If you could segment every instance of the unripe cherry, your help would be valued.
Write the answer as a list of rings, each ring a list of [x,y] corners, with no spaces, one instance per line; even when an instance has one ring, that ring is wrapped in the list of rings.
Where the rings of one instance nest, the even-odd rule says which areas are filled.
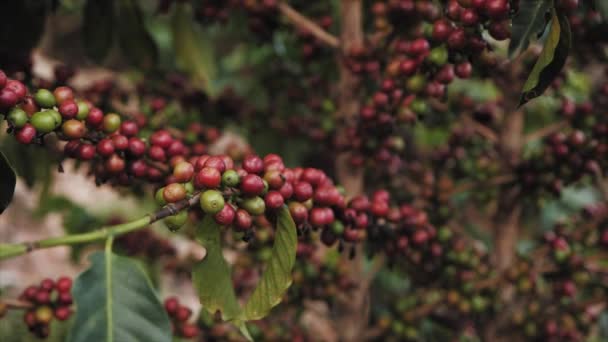
[[[53,92],[53,94],[58,104],[61,105],[66,102],[69,101],[73,102],[74,98],[74,93],[72,89],[68,87],[65,86],[61,86],[56,88]]]
[[[69,138],[74,139],[78,139],[82,138],[85,134],[86,128],[84,123],[78,120],[71,119],[63,122],[62,128],[63,134]]]
[[[105,165],[106,171],[110,173],[111,174],[117,174],[123,171],[124,170],[126,165],[125,160],[116,154],[113,154],[106,160]]]
[[[174,168],[173,173],[174,176],[178,182],[186,182],[190,180],[194,174],[194,169],[193,165],[185,161],[182,161],[177,164]]]
[[[166,185],[163,191],[163,196],[164,200],[168,203],[173,203],[177,202],[186,198],[187,193],[185,188],[182,184],[178,183],[173,183]]]
[[[308,218],[308,209],[302,204],[298,202],[290,202],[288,206],[291,215],[294,220],[296,224],[305,223]]]

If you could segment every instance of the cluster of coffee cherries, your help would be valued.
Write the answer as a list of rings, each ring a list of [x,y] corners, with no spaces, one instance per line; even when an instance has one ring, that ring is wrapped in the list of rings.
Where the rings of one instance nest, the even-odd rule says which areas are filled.
[[[164,305],[165,309],[171,320],[173,335],[179,337],[190,339],[197,337],[200,333],[200,331],[197,325],[189,322],[192,315],[192,310],[184,305],[181,305],[177,297],[170,297],[165,300]]]
[[[150,260],[158,260],[158,258],[169,257],[176,257],[176,251],[168,239],[163,238],[149,229],[143,229],[119,236],[115,242],[117,248],[124,250],[128,256],[142,256],[147,258]],[[119,224],[115,221],[110,224]]]
[[[68,141],[64,146],[65,157],[91,162],[91,168],[98,184],[109,182],[121,185],[129,185],[134,180],[149,182],[164,182],[168,172],[167,164],[175,164],[185,156],[193,154],[201,155],[207,151],[206,142],[219,138],[219,131],[196,124],[191,125],[185,132],[185,137],[176,137],[167,130],[161,129],[155,131],[145,138],[142,129],[146,127],[146,120],[123,120],[121,116],[115,113],[107,113],[85,101],[76,100],[72,89],[67,87],[59,87],[54,90],[40,89],[32,95],[27,95],[27,89],[21,82],[7,79],[0,70],[0,79],[4,84],[0,97],[0,111],[4,113],[9,126],[9,132],[13,132],[17,141],[23,144],[43,143],[46,135],[53,133],[61,140]]]
[[[23,319],[29,330],[38,337],[43,338],[47,337],[50,333],[50,322],[54,318],[60,321],[65,321],[72,315],[72,297],[71,293],[72,279],[66,276],[58,278],[55,282],[51,279],[46,279],[42,280],[39,286],[30,286],[25,289],[20,296],[19,299],[32,305],[25,311]]]
[[[212,1],[206,1],[197,8],[195,8],[197,19],[204,23],[213,22],[218,22],[222,23],[227,21],[231,11],[240,10],[244,11],[247,16],[247,23],[250,30],[261,37],[269,37],[272,33],[279,25],[278,18],[277,0],[233,1],[214,0]]]

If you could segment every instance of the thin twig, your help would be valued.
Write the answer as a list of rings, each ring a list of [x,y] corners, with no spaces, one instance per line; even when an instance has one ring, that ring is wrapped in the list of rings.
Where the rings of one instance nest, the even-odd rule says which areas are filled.
[[[28,309],[33,307],[33,304],[27,301],[19,300],[20,299],[3,298],[5,299],[0,299],[0,303],[5,304],[8,308],[21,309]]]
[[[308,32],[318,39],[320,41],[333,48],[338,48],[340,45],[339,39],[333,35],[329,33],[323,29],[313,21],[298,12],[286,3],[281,1],[278,5],[280,12],[288,18],[295,26]]]
[[[498,140],[498,135],[493,130],[486,126],[474,120],[469,116],[465,115],[463,120],[466,125],[470,125],[473,130],[478,134],[482,136],[488,140],[493,143],[497,143],[499,139]]]
[[[565,121],[560,121],[544,127],[528,134],[524,138],[524,143],[526,144],[532,141],[536,140],[541,139],[566,127],[568,123]]]

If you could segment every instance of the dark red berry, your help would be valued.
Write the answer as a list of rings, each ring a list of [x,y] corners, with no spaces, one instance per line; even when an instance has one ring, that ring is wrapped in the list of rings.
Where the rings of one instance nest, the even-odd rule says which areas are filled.
[[[264,190],[264,183],[261,177],[257,175],[253,174],[249,174],[241,179],[240,185],[240,189],[245,195],[250,196],[256,196],[261,194]]]

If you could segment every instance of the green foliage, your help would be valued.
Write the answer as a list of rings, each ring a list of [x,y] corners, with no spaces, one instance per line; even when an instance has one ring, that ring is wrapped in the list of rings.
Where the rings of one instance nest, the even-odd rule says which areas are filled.
[[[16,183],[16,175],[13,169],[5,155],[0,150],[0,215],[7,208],[11,201],[14,194]]]
[[[197,231],[197,240],[206,248],[206,255],[202,261],[193,268],[193,282],[198,294],[204,309],[214,315],[216,311],[220,311],[223,319],[228,321],[239,319],[241,309],[237,300],[232,283],[230,267],[222,255],[221,242],[220,243],[221,228],[210,215],[206,215]]]
[[[107,56],[112,46],[115,28],[114,0],[99,1],[95,0],[87,0],[83,12],[83,42],[85,51],[89,57],[98,62],[103,61]]]
[[[156,45],[150,34],[146,28],[142,11],[136,0],[120,0],[117,6],[117,19],[116,26],[118,29],[118,38],[121,50],[130,63],[145,70],[156,67],[158,60],[158,53]]]
[[[275,306],[280,303],[283,295],[291,284],[291,271],[295,263],[295,259],[297,243],[297,236],[295,224],[287,208],[283,207],[278,214],[277,221],[277,226],[272,254],[260,282],[249,299],[244,309],[244,315],[247,320],[256,320],[264,318],[270,311]]]
[[[559,74],[567,59],[571,44],[571,34],[569,24],[564,14],[559,13],[554,9],[552,11],[552,19],[547,37],[543,49],[526,82],[524,85],[519,105],[521,106],[532,99],[541,95]]]
[[[519,6],[519,10],[512,21],[512,28],[511,39],[509,47],[509,55],[512,57],[524,51],[528,47],[529,43],[533,36],[543,32],[547,23],[545,19],[546,15],[553,4],[553,0],[521,0]]]
[[[75,282],[72,292],[77,308],[75,320],[68,339],[69,342],[89,341],[133,341],[166,342],[171,341],[171,329],[169,319],[150,282],[137,264],[127,258],[115,255],[110,252],[103,253],[99,252],[92,255],[90,268],[79,276]]]
[[[207,92],[212,97],[216,95],[219,90],[215,88],[213,83],[215,79],[216,67],[214,63],[213,50],[209,40],[199,26],[192,18],[192,10],[189,4],[176,4],[173,15],[172,22],[173,45],[178,67],[182,70],[188,72],[196,85]]]

